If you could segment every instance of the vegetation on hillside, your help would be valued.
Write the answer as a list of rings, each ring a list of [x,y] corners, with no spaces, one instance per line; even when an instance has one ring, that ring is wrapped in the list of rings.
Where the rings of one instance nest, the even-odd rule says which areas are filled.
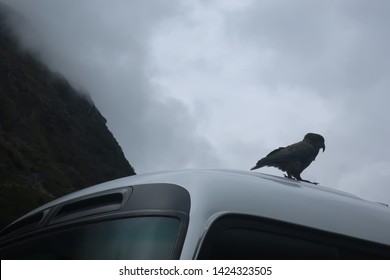
[[[117,142],[107,127],[105,118],[101,115],[90,99],[76,91],[61,75],[52,72],[31,54],[21,50],[6,21],[0,6],[0,210],[0,228],[21,215],[43,203],[78,189],[109,180],[135,174],[133,167],[129,164]]]

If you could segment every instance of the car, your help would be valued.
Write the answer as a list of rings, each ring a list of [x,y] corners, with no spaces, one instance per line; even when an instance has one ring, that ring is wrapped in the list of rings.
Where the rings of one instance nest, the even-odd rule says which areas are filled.
[[[390,259],[390,208],[384,204],[367,201],[356,196],[327,187],[261,173],[231,170],[179,170],[150,174],[130,176],[83,189],[52,201],[30,212],[2,230],[0,240],[0,255],[2,259],[151,259],[307,259]]]

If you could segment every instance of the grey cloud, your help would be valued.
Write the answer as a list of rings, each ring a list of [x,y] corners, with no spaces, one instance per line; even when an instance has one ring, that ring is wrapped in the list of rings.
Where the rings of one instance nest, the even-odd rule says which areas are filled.
[[[359,193],[384,196],[383,202],[390,202],[387,191],[380,187],[370,190],[368,185],[382,185],[389,180],[390,150],[386,148],[389,142],[390,65],[387,53],[390,46],[388,1],[346,0],[337,1],[287,0],[238,1],[92,1],[8,0],[7,3],[25,15],[40,38],[23,33],[30,46],[35,46],[52,68],[64,74],[77,86],[90,93],[97,106],[108,119],[108,125],[122,146],[128,159],[139,172],[188,167],[228,167],[247,169],[270,150],[300,140],[306,132],[316,132],[324,135],[327,149],[301,176],[323,184]]]
[[[352,87],[358,91],[368,88],[382,79],[387,77],[389,66],[388,61],[385,57],[390,41],[389,31],[383,26],[388,26],[390,20],[383,11],[388,11],[388,4],[381,1],[316,1],[301,0],[297,1],[254,1],[247,9],[231,13],[228,18],[230,34],[240,42],[244,40],[252,42],[259,52],[268,50],[273,56],[273,66],[258,74],[264,83],[275,85],[282,83],[293,84],[301,83],[327,94],[339,94],[340,90],[346,91]]]
[[[72,84],[89,93],[97,106],[108,121],[108,125],[122,147],[126,156],[138,173],[167,169],[218,165],[219,161],[215,155],[212,146],[196,132],[196,119],[182,103],[176,100],[165,98],[162,93],[151,84],[148,74],[149,44],[150,38],[158,25],[163,21],[179,12],[181,8],[177,1],[58,1],[44,0],[32,1],[15,0],[6,2],[25,18],[17,26],[26,46],[38,53],[52,69],[61,73],[70,80]]]

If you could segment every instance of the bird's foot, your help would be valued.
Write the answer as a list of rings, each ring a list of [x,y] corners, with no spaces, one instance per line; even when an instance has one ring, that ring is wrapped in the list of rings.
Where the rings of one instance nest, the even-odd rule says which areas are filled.
[[[290,176],[292,175],[286,174],[288,175],[284,174],[284,177],[287,178],[294,180],[305,182],[310,183],[316,185],[320,184],[317,182],[312,182],[308,180],[303,179],[299,177],[297,178]]]
[[[312,182],[308,180],[300,179],[297,180],[300,181],[310,183],[316,185],[320,184],[317,182]]]

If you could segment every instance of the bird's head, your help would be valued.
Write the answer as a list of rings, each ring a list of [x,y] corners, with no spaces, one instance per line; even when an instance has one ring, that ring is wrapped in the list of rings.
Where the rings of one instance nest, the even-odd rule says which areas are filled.
[[[313,133],[309,133],[305,135],[304,140],[310,143],[315,146],[318,150],[322,148],[324,153],[325,149],[325,142],[324,137],[318,134]]]

